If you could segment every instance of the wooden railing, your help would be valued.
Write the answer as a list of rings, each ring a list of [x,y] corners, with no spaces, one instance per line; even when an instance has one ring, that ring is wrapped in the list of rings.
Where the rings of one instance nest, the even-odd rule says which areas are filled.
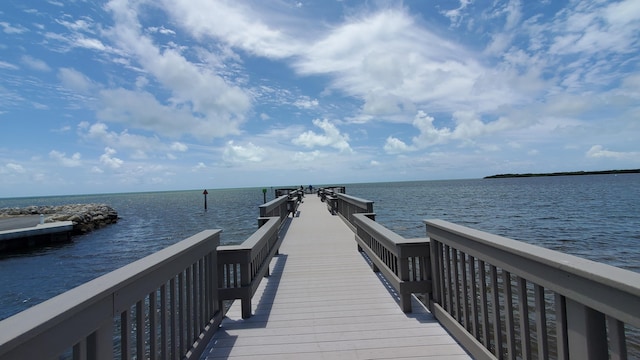
[[[138,358],[159,359],[198,358],[222,319],[216,285],[217,277],[217,263],[216,248],[219,244],[220,230],[206,230],[167,248],[75,288],[0,322],[0,359],[48,359],[66,354],[75,359],[127,359]]]
[[[263,277],[269,276],[269,264],[274,255],[278,252],[282,240],[278,232],[281,222],[280,217],[270,217],[259,229],[240,245],[219,246],[218,251],[218,284],[220,300],[230,300],[241,299],[242,318],[249,318],[251,314],[251,299]]]
[[[286,194],[278,196],[276,199],[259,206],[259,212],[260,216],[259,221],[259,227],[270,217],[279,217],[281,220],[281,225],[285,223],[285,220],[289,214],[295,214],[296,210],[304,195],[304,191],[297,189],[286,189],[289,190]]]
[[[327,208],[332,214],[336,214],[340,216],[355,233],[355,225],[353,215],[360,213],[366,213],[370,219],[375,220],[375,215],[373,211],[373,201],[363,199],[348,195],[344,193],[344,187],[335,187],[331,188],[322,188],[318,193],[322,200],[322,201],[327,203]]]
[[[369,214],[353,214],[355,229],[355,238],[358,245],[358,250],[366,253],[371,262],[373,271],[381,272],[398,294],[401,308],[404,312],[412,312],[411,297],[413,293],[427,294],[431,292],[431,276],[429,246],[429,240],[425,238],[417,239],[406,239],[389,230],[368,217]]]
[[[640,274],[557,252],[439,220],[427,220],[426,224],[431,243],[431,264],[433,271],[433,290],[431,308],[437,319],[478,359],[548,359],[618,359],[637,358],[640,354],[638,331],[640,327]]]
[[[289,213],[288,207],[289,195],[283,195],[264,204],[259,206],[259,210],[260,218],[279,217],[283,221],[287,217]],[[261,221],[259,225],[261,226],[263,221]]]

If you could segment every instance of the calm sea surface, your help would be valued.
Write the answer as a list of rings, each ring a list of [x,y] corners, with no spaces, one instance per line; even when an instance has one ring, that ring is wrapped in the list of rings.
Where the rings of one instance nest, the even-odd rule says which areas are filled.
[[[502,179],[431,181],[360,184],[345,185],[348,194],[373,201],[377,221],[397,233],[408,238],[425,236],[424,219],[438,218],[503,236],[635,271],[640,273],[640,174]],[[118,223],[73,239],[71,243],[8,256],[0,256],[0,320],[58,294],[177,242],[205,229],[222,228],[222,244],[241,243],[257,228],[258,207],[263,201],[261,188],[209,190],[208,211],[204,211],[202,190],[165,192],[30,198],[0,199],[0,208],[36,205],[57,205],[79,203],[106,203],[117,210],[120,218]],[[269,191],[269,199],[273,198],[273,191]]]

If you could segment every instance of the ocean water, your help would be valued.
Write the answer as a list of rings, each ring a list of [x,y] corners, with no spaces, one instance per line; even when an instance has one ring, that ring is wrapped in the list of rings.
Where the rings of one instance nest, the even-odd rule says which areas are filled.
[[[374,201],[377,222],[407,238],[424,237],[426,232],[423,220],[437,218],[630,270],[640,272],[640,174],[501,179],[486,179],[355,184],[345,184],[347,194]],[[56,205],[76,203],[105,203],[117,209],[120,219],[117,223],[84,235],[74,237],[73,242],[0,257],[0,320],[92,279],[173,244],[205,229],[223,229],[222,244],[240,243],[257,229],[258,206],[264,202],[261,188],[238,189],[208,190],[208,210],[204,211],[202,190],[30,198],[0,199],[0,208],[36,205]],[[270,188],[268,200],[274,197]]]

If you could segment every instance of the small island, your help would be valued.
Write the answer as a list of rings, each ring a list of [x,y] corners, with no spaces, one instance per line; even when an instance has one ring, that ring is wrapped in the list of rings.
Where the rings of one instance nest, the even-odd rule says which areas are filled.
[[[564,172],[542,173],[534,173],[512,174],[500,174],[488,176],[484,177],[484,179],[507,178],[532,177],[557,176],[567,176],[590,175],[619,174],[623,174],[640,173],[640,169],[628,169],[626,170],[616,170],[594,171],[584,171]]]

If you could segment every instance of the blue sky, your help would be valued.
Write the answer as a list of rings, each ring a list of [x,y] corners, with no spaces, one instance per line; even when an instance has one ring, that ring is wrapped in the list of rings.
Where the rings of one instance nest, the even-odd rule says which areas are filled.
[[[640,168],[640,1],[475,1],[471,0],[413,1],[311,1],[115,0],[111,1],[3,0],[0,6],[0,197],[240,187],[442,179],[477,178],[498,173],[541,172]]]

